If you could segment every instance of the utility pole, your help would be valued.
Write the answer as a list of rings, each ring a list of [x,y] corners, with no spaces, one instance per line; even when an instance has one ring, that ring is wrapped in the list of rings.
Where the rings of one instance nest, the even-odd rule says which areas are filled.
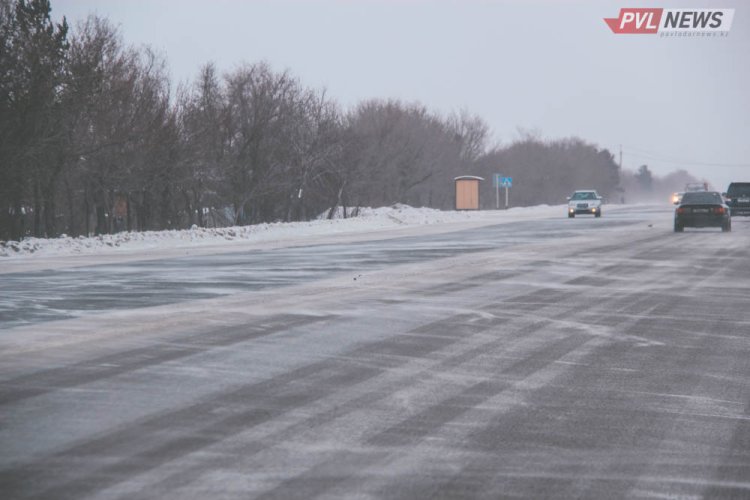
[[[619,170],[620,176],[622,173],[622,146],[620,143],[619,148]],[[624,197],[621,193],[621,203],[625,204],[624,203]]]

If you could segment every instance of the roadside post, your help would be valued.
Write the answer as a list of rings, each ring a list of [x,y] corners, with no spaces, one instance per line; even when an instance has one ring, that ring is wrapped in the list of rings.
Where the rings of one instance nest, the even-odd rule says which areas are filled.
[[[499,201],[499,188],[503,187],[505,191],[505,209],[508,209],[509,203],[509,188],[512,187],[512,177],[504,177],[500,174],[495,174],[494,178],[494,182],[496,189],[496,208],[499,209],[500,202]]]
[[[493,177],[493,183],[496,189],[496,209],[499,209],[499,188],[501,176],[501,174],[496,173]]]

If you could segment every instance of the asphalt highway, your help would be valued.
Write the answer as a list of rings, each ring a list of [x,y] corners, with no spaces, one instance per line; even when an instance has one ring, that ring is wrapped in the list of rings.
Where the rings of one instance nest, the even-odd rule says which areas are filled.
[[[750,220],[735,219],[731,234],[709,229],[672,233],[670,207],[627,207],[605,213],[603,218],[550,218],[433,234],[319,245],[0,275],[0,495],[3,499],[452,498],[750,498]]]

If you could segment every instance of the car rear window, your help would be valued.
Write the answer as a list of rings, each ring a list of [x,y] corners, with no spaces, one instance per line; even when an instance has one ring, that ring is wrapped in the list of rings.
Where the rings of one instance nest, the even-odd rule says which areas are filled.
[[[750,196],[750,183],[731,183],[727,191],[727,195],[730,197],[745,196]]]
[[[721,196],[715,192],[689,192],[685,193],[682,199],[682,204],[721,204],[722,200]]]

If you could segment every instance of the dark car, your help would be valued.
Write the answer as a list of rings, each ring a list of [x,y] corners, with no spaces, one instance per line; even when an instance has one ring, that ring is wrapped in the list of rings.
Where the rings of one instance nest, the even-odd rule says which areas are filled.
[[[744,216],[750,216],[750,182],[732,182],[724,195],[726,202],[730,209],[731,216],[739,215]]]
[[[674,227],[674,232],[682,232],[685,227],[721,227],[723,232],[731,231],[731,220],[729,207],[725,204],[721,195],[717,192],[686,192],[683,197],[679,205],[675,210]]]

